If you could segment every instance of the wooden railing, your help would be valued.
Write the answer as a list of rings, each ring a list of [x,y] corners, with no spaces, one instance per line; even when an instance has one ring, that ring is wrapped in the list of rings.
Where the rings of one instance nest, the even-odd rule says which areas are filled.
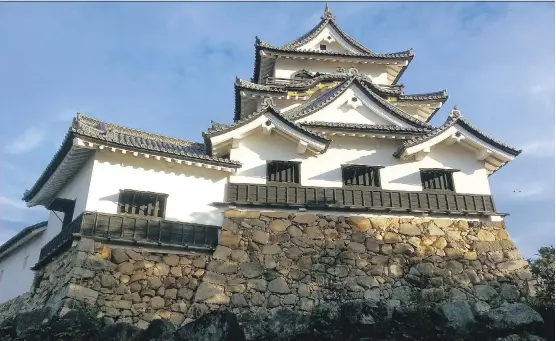
[[[38,266],[46,262],[52,256],[72,241],[76,235],[87,237],[97,240],[106,241],[123,244],[138,244],[146,246],[177,248],[193,248],[211,250],[215,248],[218,242],[218,236],[219,226],[170,221],[148,217],[119,214],[110,214],[86,211],[73,221],[41,249]]]
[[[281,184],[244,184],[230,183],[227,189],[227,203],[241,205],[287,207],[295,207],[313,209],[335,209],[361,211],[379,211],[418,212],[458,214],[496,214],[496,209],[491,196],[487,195],[461,194],[445,191],[393,191],[367,187],[357,187],[335,188],[315,187]]]

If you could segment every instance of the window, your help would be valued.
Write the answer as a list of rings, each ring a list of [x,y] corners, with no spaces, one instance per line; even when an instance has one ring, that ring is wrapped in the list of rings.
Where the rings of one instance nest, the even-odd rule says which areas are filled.
[[[119,213],[153,217],[164,218],[167,198],[168,194],[163,194],[130,190],[121,190],[118,203],[119,207]]]
[[[351,165],[342,166],[342,178],[344,186],[364,186],[375,187],[380,188],[380,170],[381,166]]]
[[[274,182],[278,182],[293,183],[300,184],[300,162],[284,161],[272,161],[267,164],[267,181]]]
[[[421,179],[422,185],[424,190],[441,190],[454,191],[453,177],[452,175],[454,170],[431,169],[429,170],[421,170]]]
[[[320,50],[325,51],[327,50],[327,46],[324,44],[320,44]]]

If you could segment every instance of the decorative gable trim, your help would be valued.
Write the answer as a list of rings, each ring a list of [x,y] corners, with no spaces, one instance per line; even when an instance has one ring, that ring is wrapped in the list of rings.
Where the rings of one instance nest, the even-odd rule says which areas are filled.
[[[279,131],[299,142],[303,145],[307,144],[307,147],[299,148],[315,151],[313,152],[324,153],[328,147],[330,140],[319,134],[314,133],[298,124],[281,115],[276,111],[270,98],[266,98],[260,110],[242,119],[231,125],[214,124],[208,131],[202,134],[211,156],[218,147],[232,143],[256,130],[261,130],[267,134],[274,130]]]
[[[493,173],[520,154],[522,151],[498,141],[484,133],[469,123],[466,119],[462,117],[460,112],[455,106],[444,124],[425,135],[414,138],[403,143],[394,154],[394,158],[407,159],[414,156],[418,161],[429,153],[431,147],[443,142],[447,144],[462,143],[462,145],[475,151],[477,160],[484,161],[489,175]]]
[[[408,124],[413,127],[430,128],[430,125],[417,119],[412,117],[380,97],[364,83],[358,75],[353,75],[335,88],[324,94],[312,101],[284,112],[283,115],[288,118],[297,120],[308,116],[320,110],[328,105],[341,95],[353,84],[354,84],[370,98],[360,100],[369,108],[379,115],[380,115],[392,122],[395,122],[399,125]],[[383,113],[384,111],[389,115],[387,116]]]

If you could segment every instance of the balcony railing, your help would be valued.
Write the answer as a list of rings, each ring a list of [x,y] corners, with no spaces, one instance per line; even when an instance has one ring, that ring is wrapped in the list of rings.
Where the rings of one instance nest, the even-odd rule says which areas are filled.
[[[268,85],[278,85],[276,86],[290,85],[303,82],[304,80],[286,78],[272,77],[267,77],[265,80],[265,84]]]
[[[315,187],[281,184],[242,184],[232,183],[228,185],[227,198],[228,203],[243,206],[259,206],[305,208],[310,209],[330,209],[354,211],[380,211],[449,214],[492,215],[497,215],[492,197],[488,195],[460,194],[446,191],[395,191],[364,187],[336,188]]]
[[[170,221],[147,217],[118,214],[109,214],[86,211],[69,224],[57,235],[41,249],[39,261],[35,267],[39,267],[48,261],[52,256],[71,243],[76,235],[87,237],[101,241],[108,241],[114,243],[168,248],[213,250],[217,246],[219,226]]]

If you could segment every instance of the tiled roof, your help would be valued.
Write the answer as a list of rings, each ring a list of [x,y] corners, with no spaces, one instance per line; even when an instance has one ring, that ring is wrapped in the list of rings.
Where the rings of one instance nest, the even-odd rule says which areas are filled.
[[[278,47],[271,44],[258,39],[258,47],[261,49],[269,50],[277,52],[283,52],[301,54],[312,54],[328,56],[349,57],[353,57],[374,60],[407,59],[413,58],[414,54],[413,49],[398,52],[390,53],[355,53],[346,51],[344,52],[336,52],[325,50],[299,50],[293,47]]]
[[[230,125],[220,124],[217,123],[212,125],[203,135],[205,142],[209,149],[211,148],[210,138],[238,128],[256,119],[266,113],[270,113],[277,118],[292,128],[328,145],[331,140],[321,134],[313,132],[281,115],[270,103],[265,103],[261,109],[254,113],[241,119]]]
[[[441,134],[456,124],[460,124],[476,137],[488,143],[513,156],[519,155],[522,151],[515,148],[494,139],[470,124],[459,112],[456,108],[449,115],[447,119],[443,125],[431,131],[427,134],[413,138],[413,139],[405,141],[397,150],[393,155],[398,159],[408,147],[414,146],[429,140]]]
[[[5,242],[4,244],[0,245],[0,258],[3,258],[2,254],[13,246],[27,236],[33,232],[47,226],[48,221],[44,221],[27,227],[23,229],[18,233],[14,236]]]
[[[217,158],[207,155],[204,144],[160,135],[104,122],[79,114],[74,121],[73,128],[76,134],[106,142],[156,152],[181,156],[188,158],[204,161],[211,161],[237,167],[240,163],[226,159]]]
[[[324,107],[340,96],[343,92],[347,90],[351,84],[355,84],[361,88],[372,99],[385,110],[391,113],[398,118],[414,126],[418,127],[429,128],[430,125],[415,118],[409,115],[400,109],[389,103],[379,96],[362,82],[359,76],[352,76],[333,89],[312,101],[287,111],[283,113],[284,116],[291,119],[298,119],[311,114]]]
[[[315,86],[316,84],[327,81],[344,80],[351,77],[351,75],[344,73],[339,73],[335,74],[317,74],[314,78],[303,81],[298,81],[294,83],[281,85],[264,85],[236,78],[236,86],[242,88],[258,91],[282,93],[286,93],[288,91],[297,91],[309,89]],[[391,96],[401,95],[403,91],[403,86],[388,88],[378,86],[373,83],[371,79],[363,75],[359,75],[360,79],[366,83],[370,87],[377,91],[386,95],[393,95]]]
[[[400,95],[398,99],[404,101],[402,100],[411,101],[425,101],[436,100],[445,101],[449,98],[448,97],[446,90],[442,90],[442,91],[433,92],[429,93],[417,94],[410,94],[406,95],[404,94]]]
[[[352,123],[330,122],[312,121],[300,123],[302,126],[310,128],[331,128],[339,130],[350,131],[357,131],[380,132],[400,133],[417,134],[424,134],[429,132],[432,130],[429,128],[401,127],[396,125],[380,125],[366,124]]]
[[[221,165],[233,168],[238,168],[241,166],[238,162],[226,159],[218,158],[207,155],[205,146],[203,144],[142,131],[94,119],[86,116],[82,114],[78,114],[73,120],[70,128],[63,141],[61,146],[32,188],[24,193],[23,199],[27,201],[37,194],[40,189],[54,172],[71,148],[74,137],[84,137],[102,142],[108,145],[121,146],[134,150],[147,151],[157,154],[177,156],[195,161]]]

